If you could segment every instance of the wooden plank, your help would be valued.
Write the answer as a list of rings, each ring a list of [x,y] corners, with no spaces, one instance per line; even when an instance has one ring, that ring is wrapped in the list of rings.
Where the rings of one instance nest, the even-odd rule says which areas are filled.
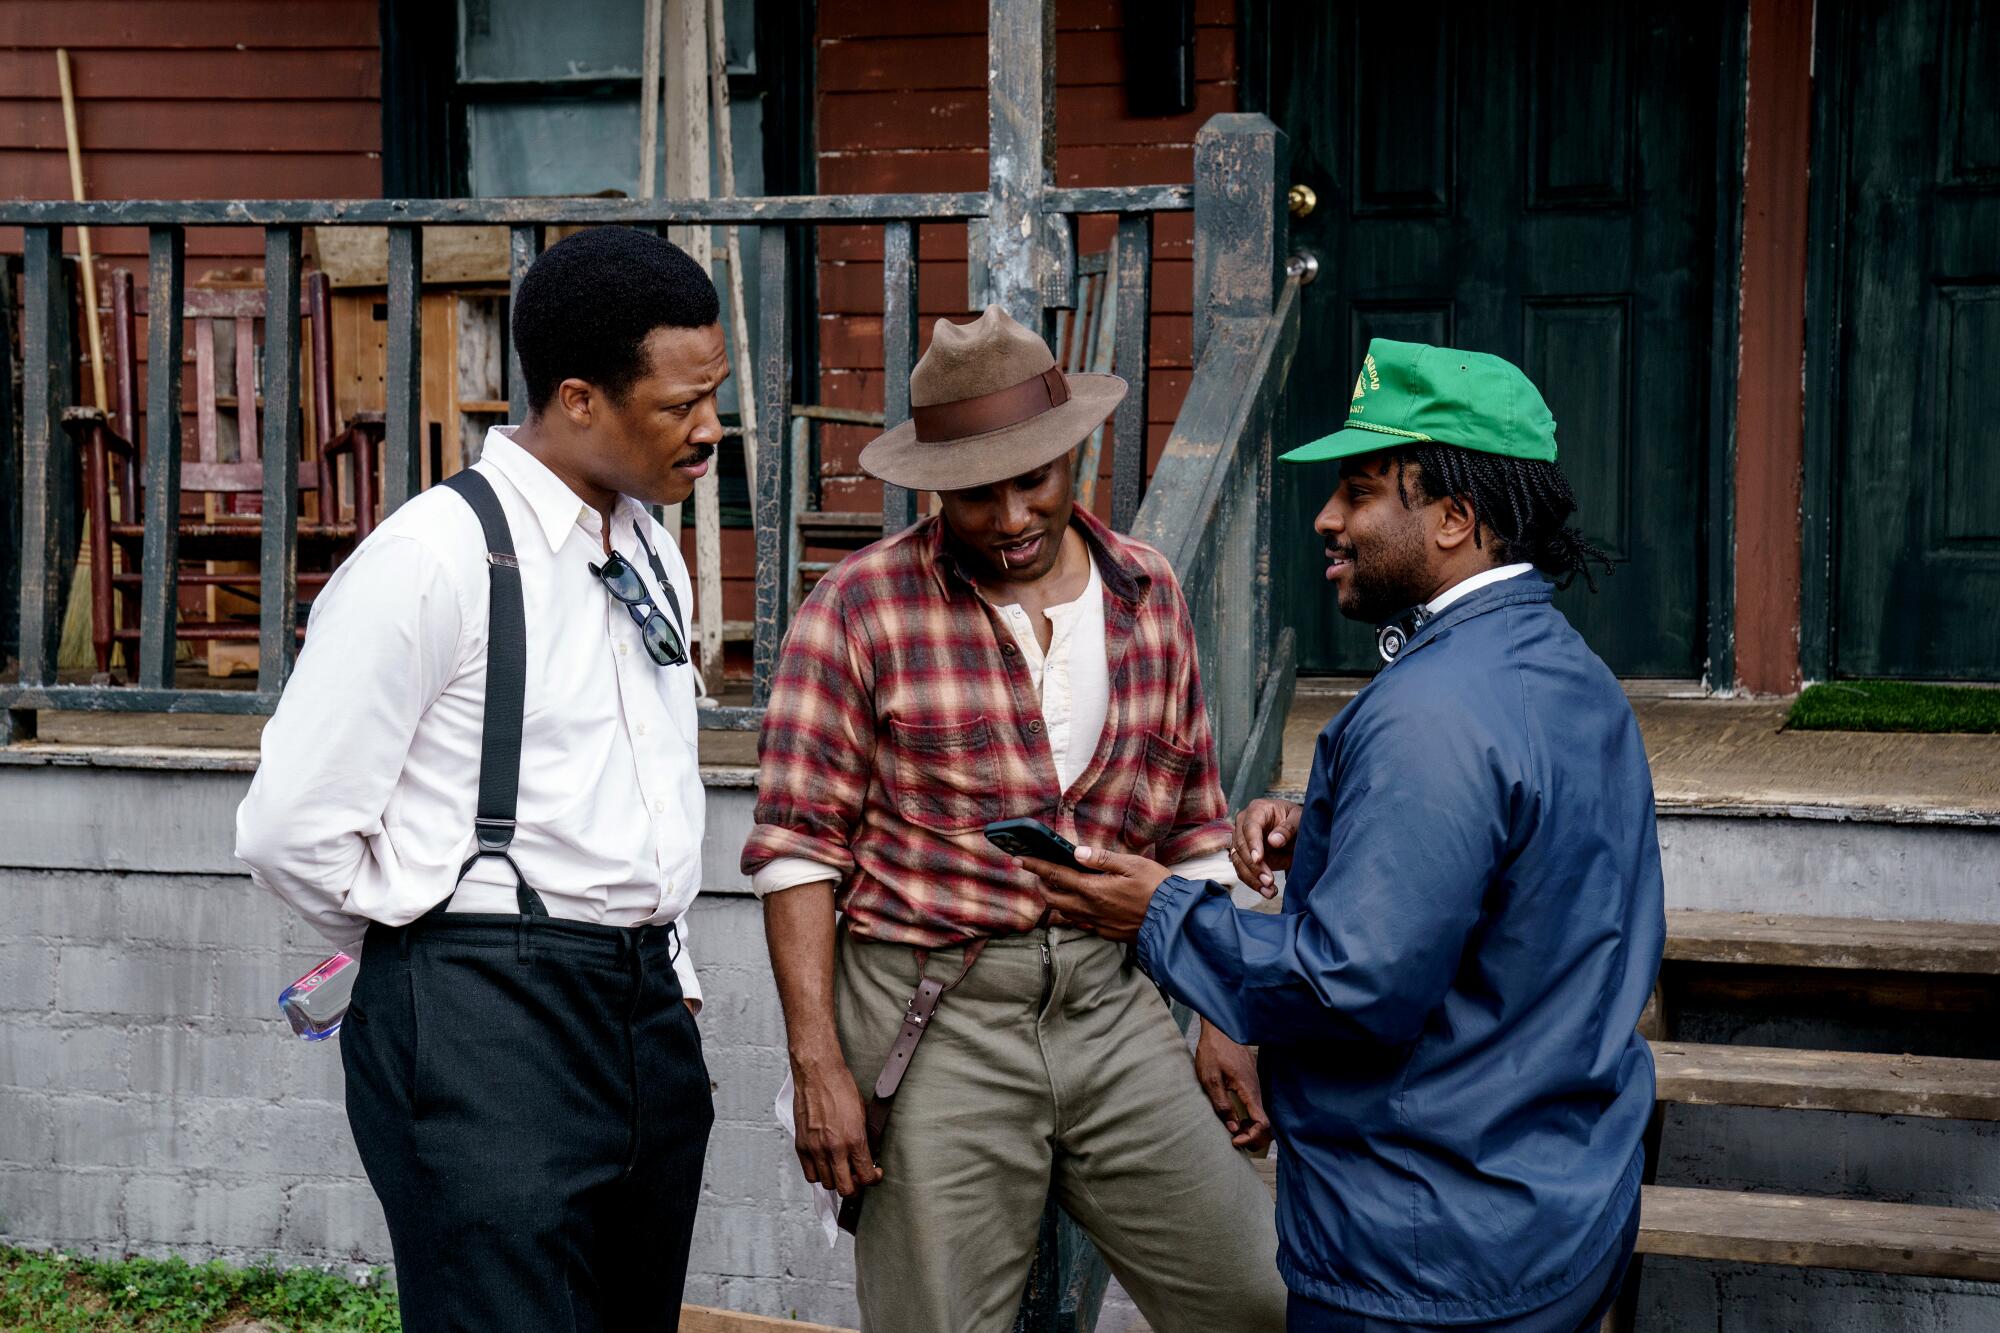
[[[515,225],[510,230],[510,319],[512,297],[517,294],[522,280],[543,248],[543,229],[539,224]],[[525,422],[530,412],[528,392],[521,370],[517,351],[509,338],[509,387],[510,419],[516,423]]]
[[[1284,149],[1282,132],[1263,115],[1233,113],[1215,116],[1198,135],[1195,156],[1195,291],[1200,294],[1193,329],[1193,364],[1199,368],[1209,335],[1217,320],[1268,313],[1284,276],[1287,216],[1283,191],[1277,183]]]
[[[260,570],[260,650],[258,676],[258,693],[276,695],[283,689],[296,649],[296,553],[301,441],[300,380],[301,290],[300,283],[301,231],[293,225],[266,229],[266,303],[263,366],[263,531]]]
[[[2000,975],[2000,925],[1903,921],[1713,912],[1679,909],[1666,912],[1668,931],[1664,957],[1669,961],[1876,971]]]
[[[171,6],[135,5],[118,0],[10,0],[1,33],[8,45],[31,45],[41,33],[73,33],[84,39],[79,45],[110,48],[213,49],[244,45],[256,48],[367,48],[379,44],[378,7],[355,0],[306,6],[259,6],[248,12],[234,0],[186,0]]]
[[[890,222],[884,228],[883,301],[884,423],[892,428],[910,417],[910,374],[916,360],[919,337],[918,296],[917,225],[909,222]],[[881,532],[890,536],[916,523],[918,516],[918,492],[884,482]]]
[[[424,233],[418,227],[393,227],[389,234],[387,314],[386,420],[383,459],[383,517],[388,516],[419,492],[423,443],[422,378],[422,301],[420,287]]]
[[[1680,1104],[1741,1106],[1990,1121],[2000,1120],[2000,1062],[1968,1059],[1659,1042],[1653,1045],[1660,1101]]]
[[[84,712],[268,714],[275,708],[278,695],[243,689],[164,690],[127,686],[47,685],[0,686],[0,705],[11,711],[55,710]],[[13,739],[33,739],[17,733]]]
[[[135,676],[141,686],[164,689],[173,685],[176,643],[179,498],[181,493],[182,433],[181,394],[184,320],[181,315],[185,266],[185,230],[172,226],[152,229],[150,242],[149,279],[147,442],[145,463],[147,497],[140,600],[141,643]]]
[[[71,364],[70,303],[57,229],[32,227],[24,234],[23,321],[22,487],[19,646],[19,680],[28,685],[55,681],[70,571],[80,535],[76,516],[79,476],[76,455],[61,427],[61,416],[69,398]]]
[[[156,146],[196,144],[213,153],[286,152],[309,145],[312,152],[362,154],[377,152],[382,141],[380,105],[372,100],[291,101],[232,101],[220,107],[200,100],[132,97],[100,101],[83,108],[91,151],[146,151]],[[0,148],[62,151],[66,143],[60,102],[0,97]]]
[[[13,273],[6,263],[0,265],[0,332],[0,655],[13,655],[16,650],[20,604],[20,569],[18,555],[21,512],[20,451],[13,424],[17,418],[13,370],[16,363],[13,312],[18,308]],[[0,747],[11,741],[8,715],[0,713]]]
[[[1148,404],[1148,346],[1151,323],[1151,300],[1153,221],[1148,213],[1120,218],[1115,249],[1117,306],[1113,370],[1128,381],[1128,393],[1115,411],[1113,427],[1114,449],[1110,524],[1119,532],[1129,531],[1143,501],[1146,467],[1146,416]]]
[[[0,226],[145,226],[170,224],[212,226],[468,224],[685,225],[700,223],[760,225],[769,222],[860,223],[903,219],[929,221],[962,220],[987,215],[988,198],[982,191],[829,193],[815,195],[640,199],[577,197],[414,200],[365,198],[291,199],[141,199],[77,202],[48,198],[0,199]],[[1163,186],[1098,187],[1084,197],[1096,212],[1120,212],[1127,197],[1142,204]],[[0,168],[21,155],[0,155]]]
[[[70,48],[79,55],[74,71],[75,93],[87,121],[93,119],[90,101],[120,102],[132,98],[234,103],[211,113],[235,115],[244,101],[287,100],[351,100],[378,106],[381,93],[381,62],[377,49],[284,50],[267,48],[200,51],[84,49]],[[58,82],[46,49],[17,47],[0,51],[0,87],[22,98],[52,99],[58,96]]]
[[[1056,173],[1054,0],[988,0],[990,87],[988,100],[988,224],[984,229],[990,298],[1031,331],[1045,336],[1042,283],[1042,193],[1054,183]]]
[[[1830,1198],[1755,1194],[1649,1185],[1644,1189],[1637,1252],[1727,1262],[1853,1270],[1989,1282],[2000,1281],[2000,1213]]]
[[[683,1304],[681,1308],[679,1333],[851,1333],[831,1326],[736,1312],[714,1308]]]
[[[790,612],[790,567],[797,538],[792,529],[793,449],[772,446],[758,451],[756,476],[752,479],[756,558],[755,627],[753,645],[753,703],[760,708],[768,701],[772,675]],[[761,398],[760,419],[774,424],[789,421],[792,383],[790,294],[788,281],[789,239],[783,225],[760,228],[758,254],[760,338],[756,385]]]

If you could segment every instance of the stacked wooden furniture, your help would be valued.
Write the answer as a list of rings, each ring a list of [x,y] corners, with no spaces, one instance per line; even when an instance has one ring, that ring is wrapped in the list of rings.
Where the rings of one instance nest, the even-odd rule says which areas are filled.
[[[206,615],[190,615],[184,602],[175,635],[209,645],[212,672],[227,675],[228,665],[215,656],[238,644],[253,669],[258,626],[233,612],[256,603],[264,473],[261,451],[260,335],[266,299],[262,283],[190,287],[183,312],[193,328],[196,456],[181,463],[182,512],[178,526],[179,586],[202,591]],[[99,678],[109,680],[113,645],[139,641],[138,606],[144,529],[137,405],[138,377],[133,274],[121,269],[112,274],[112,348],[115,390],[114,412],[76,406],[64,412],[64,424],[83,453],[84,500],[90,514],[93,645]],[[297,484],[306,501],[299,523],[302,591],[323,585],[340,556],[368,534],[376,520],[377,456],[383,428],[381,413],[354,412],[343,422],[334,414],[327,281],[317,272],[308,278],[300,312],[310,327],[306,419]],[[348,458],[348,501],[344,506],[337,459]],[[188,512],[189,501],[199,502],[199,515]]]

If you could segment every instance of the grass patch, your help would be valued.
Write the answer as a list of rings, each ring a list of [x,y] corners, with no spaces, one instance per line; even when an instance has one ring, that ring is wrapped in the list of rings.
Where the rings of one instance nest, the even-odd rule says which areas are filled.
[[[109,1329],[143,1330],[147,1333],[202,1333],[252,1321],[286,1333],[398,1333],[401,1327],[394,1292],[383,1287],[379,1268],[361,1282],[314,1268],[232,1267],[216,1262],[195,1266],[178,1259],[95,1261],[64,1254],[0,1247],[0,1329],[8,1333],[79,1333]]]
[[[1945,733],[2000,733],[2000,689],[1917,684],[1883,679],[1818,683],[1804,690],[1791,708],[1787,723],[1789,729],[1879,732]]]

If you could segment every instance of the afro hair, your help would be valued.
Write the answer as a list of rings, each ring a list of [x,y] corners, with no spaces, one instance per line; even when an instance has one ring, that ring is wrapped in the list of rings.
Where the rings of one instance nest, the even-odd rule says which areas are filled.
[[[682,249],[656,235],[622,226],[602,226],[572,235],[546,250],[527,271],[514,298],[511,321],[514,341],[532,412],[541,412],[565,378],[583,379],[620,401],[648,370],[644,342],[658,328],[701,328],[719,321],[719,298],[710,277]]]

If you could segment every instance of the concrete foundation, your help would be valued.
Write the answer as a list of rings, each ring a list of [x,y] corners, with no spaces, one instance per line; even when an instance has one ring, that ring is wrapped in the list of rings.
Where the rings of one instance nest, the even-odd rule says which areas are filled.
[[[387,1262],[388,1239],[345,1128],[337,1049],[294,1040],[274,1010],[277,990],[324,954],[318,938],[242,876],[231,855],[234,808],[249,780],[240,758],[147,767],[34,763],[0,750],[0,1241],[76,1249],[363,1265]],[[713,774],[703,893],[690,932],[707,999],[700,1019],[718,1110],[686,1293],[689,1301],[853,1327],[851,1242],[824,1245],[789,1145],[771,1120],[771,1100],[784,1072],[783,1027],[765,956],[760,913],[734,863],[750,822],[751,796],[739,772]],[[1980,921],[2000,920],[2000,829],[1706,814],[1663,816],[1662,839],[1672,906]],[[1662,1181],[2000,1207],[2000,1132],[1994,1126],[1702,1109],[1676,1112],[1665,1133]],[[1646,1267],[1643,1329],[1846,1330],[1953,1333],[2000,1327],[2000,1290],[1971,1284],[1656,1261]]]

